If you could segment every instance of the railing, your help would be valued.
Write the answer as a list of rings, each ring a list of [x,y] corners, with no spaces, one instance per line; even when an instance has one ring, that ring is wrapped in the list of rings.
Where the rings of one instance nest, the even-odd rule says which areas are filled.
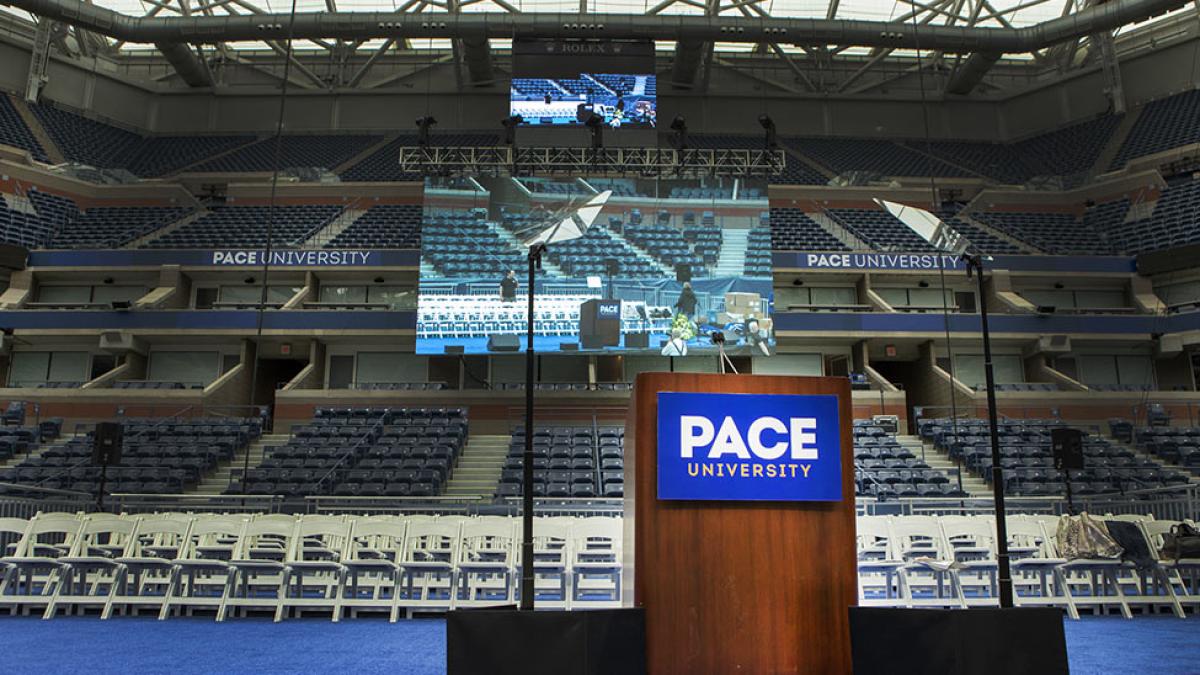
[[[276,495],[202,495],[114,493],[111,497],[112,510],[119,513],[149,513],[172,512],[199,513],[278,513],[283,511],[284,497]]]
[[[43,488],[5,483],[0,483],[0,517],[23,518],[27,519],[44,512],[89,512],[96,509],[96,500],[94,495],[74,491]]]
[[[1070,504],[1063,497],[1006,497],[1006,511],[1009,515],[1020,514],[1047,514],[1060,515],[1083,512],[1101,515],[1153,515],[1155,519],[1168,520],[1200,519],[1200,485],[1191,484],[1174,487],[1126,492],[1122,494],[1107,494],[1076,498]],[[994,515],[994,502],[990,496],[964,498],[917,498],[880,501],[872,498],[860,498],[856,500],[858,515]]]
[[[169,512],[208,513],[383,514],[499,515],[515,516],[520,514],[520,500],[516,498],[493,499],[481,496],[400,497],[312,496],[300,499],[289,499],[279,495],[201,495],[116,493],[106,503],[106,511],[131,514]],[[1060,497],[1010,497],[1005,501],[1008,515],[1027,514],[1061,515],[1086,511],[1098,515],[1150,515],[1159,520],[1200,519],[1200,484],[1133,492],[1122,495],[1099,495],[1075,500],[1071,506]],[[41,512],[91,512],[97,510],[95,496],[84,493],[0,483],[0,517],[30,518]],[[959,498],[905,498],[884,500],[856,498],[857,515],[993,515],[993,499],[983,496]],[[623,515],[623,500],[608,498],[537,498],[534,505],[539,516]]]

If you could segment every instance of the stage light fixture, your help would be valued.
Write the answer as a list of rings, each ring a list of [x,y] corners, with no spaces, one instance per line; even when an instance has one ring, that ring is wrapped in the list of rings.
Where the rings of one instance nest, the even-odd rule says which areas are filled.
[[[758,117],[758,122],[765,132],[765,147],[769,149],[777,146],[776,126],[772,118],[768,115],[764,113]]]
[[[671,142],[673,146],[676,150],[686,150],[688,143],[687,135],[688,131],[686,121],[682,115],[677,115],[670,124],[670,128],[673,132]]]
[[[593,150],[600,150],[603,146],[603,137],[604,121],[603,117],[594,112],[590,112],[587,116],[584,123],[591,133],[592,147]]]
[[[424,147],[429,145],[431,127],[437,124],[437,120],[433,117],[429,115],[415,119],[415,123],[418,129],[418,145]]]
[[[511,146],[515,144],[515,132],[517,127],[524,123],[524,118],[520,115],[512,115],[501,120],[501,126],[505,129],[504,136],[504,144]]]

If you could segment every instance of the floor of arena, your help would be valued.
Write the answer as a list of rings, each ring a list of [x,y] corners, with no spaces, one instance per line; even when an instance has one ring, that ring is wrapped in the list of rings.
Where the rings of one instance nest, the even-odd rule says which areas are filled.
[[[57,618],[52,621],[21,617],[0,619],[0,633],[3,637],[3,668],[6,673],[249,673],[346,672],[400,675],[439,675],[445,672],[444,620],[434,618],[403,621],[391,625],[384,621],[357,619],[335,624],[323,619],[289,620],[277,625],[265,618],[233,619],[219,625],[210,618],[174,619],[162,622],[149,618],[121,618],[106,622],[89,617]],[[1196,616],[1185,620],[1152,616],[1126,620],[1119,617],[1086,617],[1079,621],[1064,620],[1072,675],[1153,672],[1157,675],[1193,675],[1200,660],[1200,641],[1195,640]],[[45,650],[51,644],[63,647],[50,653]]]

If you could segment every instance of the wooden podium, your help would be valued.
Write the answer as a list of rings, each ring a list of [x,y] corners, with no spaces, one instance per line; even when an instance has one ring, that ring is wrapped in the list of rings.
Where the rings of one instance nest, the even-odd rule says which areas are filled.
[[[645,608],[647,671],[655,675],[748,674],[850,674],[852,669],[848,608],[857,602],[857,591],[851,389],[846,378],[660,373],[638,374],[628,416],[625,441],[625,571],[633,571],[634,584],[624,590],[634,605]],[[690,392],[819,395],[837,395],[842,467],[842,500],[838,502],[662,501],[657,498],[658,392]]]

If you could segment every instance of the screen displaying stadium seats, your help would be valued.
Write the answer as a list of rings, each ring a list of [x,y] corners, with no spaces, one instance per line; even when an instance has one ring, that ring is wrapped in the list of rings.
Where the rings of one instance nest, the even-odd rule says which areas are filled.
[[[527,328],[528,242],[547,241],[535,287],[534,333],[536,351],[636,352],[672,356],[717,352],[712,335],[719,334],[728,353],[770,355],[774,345],[769,211],[765,183],[745,179],[659,180],[584,177],[565,179],[479,177],[463,181],[430,180],[426,183],[416,350],[424,354],[514,352],[523,348]]]
[[[590,113],[594,112],[602,117],[606,125],[612,128],[654,128],[656,124],[657,98],[655,74],[618,74],[582,73],[572,78],[512,78],[510,98],[510,115],[520,115],[526,125],[537,126],[583,125]]]

